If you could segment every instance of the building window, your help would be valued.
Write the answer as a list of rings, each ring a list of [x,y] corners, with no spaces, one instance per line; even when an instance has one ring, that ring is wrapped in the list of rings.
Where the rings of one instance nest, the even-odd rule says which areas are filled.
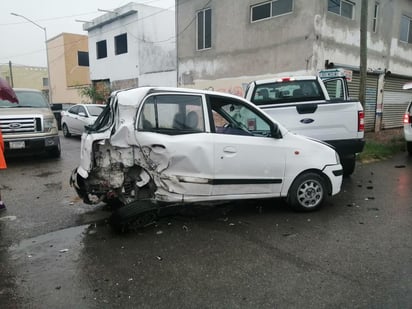
[[[106,40],[104,40],[96,43],[97,60],[98,59],[106,58],[107,56],[107,45]]]
[[[43,87],[48,87],[49,85],[49,78],[47,77],[43,77],[42,79],[42,83]]]
[[[403,15],[401,19],[400,36],[400,40],[404,42],[411,43],[412,43],[412,19],[404,15]]]
[[[372,27],[373,32],[376,33],[378,29],[378,24],[379,8],[379,4],[380,3],[376,2],[374,7],[374,11]]]
[[[293,12],[293,0],[276,0],[274,1],[270,1],[259,4],[251,7],[251,20],[252,22],[273,17]]]
[[[86,52],[78,51],[78,65],[80,66],[84,66],[89,67],[89,56],[88,52]]]
[[[337,0],[328,0],[328,11],[342,16],[353,20],[354,3],[350,2],[351,1]]]
[[[117,36],[114,38],[115,48],[115,55],[118,55],[123,54],[128,52],[127,35],[126,33]]]
[[[211,48],[211,10],[210,8],[197,12],[197,50],[201,50]]]

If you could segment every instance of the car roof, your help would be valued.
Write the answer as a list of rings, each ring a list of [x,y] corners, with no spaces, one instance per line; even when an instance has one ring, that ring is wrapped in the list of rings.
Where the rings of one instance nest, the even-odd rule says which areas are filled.
[[[136,96],[142,97],[138,101],[148,94],[153,93],[161,92],[185,94],[196,94],[213,95],[241,100],[247,102],[244,98],[234,95],[228,93],[190,88],[170,87],[139,87],[137,88],[133,88],[120,90],[112,92],[112,96],[115,95],[122,99],[121,105],[136,105]]]
[[[286,82],[291,81],[291,82],[295,81],[312,80],[316,80],[317,78],[318,77],[313,75],[309,76],[295,76],[291,75],[293,76],[287,76],[268,78],[270,79],[258,80],[254,81],[257,85],[270,83],[279,82]]]

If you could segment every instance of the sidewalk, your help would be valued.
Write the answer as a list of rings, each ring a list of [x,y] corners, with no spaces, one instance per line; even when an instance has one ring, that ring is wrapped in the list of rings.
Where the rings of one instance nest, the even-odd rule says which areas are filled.
[[[365,138],[366,142],[370,141],[374,141],[380,143],[385,144],[389,142],[400,141],[398,140],[403,140],[404,137],[403,132],[403,128],[396,128],[392,129],[388,129],[382,130],[378,132],[365,132]]]

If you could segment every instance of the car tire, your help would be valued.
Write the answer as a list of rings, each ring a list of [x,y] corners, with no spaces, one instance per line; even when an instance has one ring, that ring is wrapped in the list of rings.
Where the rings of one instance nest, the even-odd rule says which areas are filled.
[[[412,142],[406,142],[406,148],[410,156],[411,155],[412,157]]]
[[[57,146],[52,149],[48,151],[48,156],[52,158],[60,158],[61,154],[61,150],[60,146]]]
[[[318,174],[310,172],[310,173],[301,174],[295,179],[292,185],[289,189],[287,198],[287,202],[294,210],[307,212],[310,211],[315,211],[321,207],[327,194],[327,187],[324,179]]]
[[[71,137],[71,134],[66,124],[65,123],[62,125],[62,129],[64,137]]]
[[[353,156],[347,157],[342,158],[341,162],[343,169],[343,176],[349,176],[354,173],[356,162],[356,157],[354,154]]]
[[[147,202],[141,202],[140,205],[133,203],[124,206],[115,210],[112,214],[109,220],[110,225],[115,231],[120,232],[126,232],[131,229],[137,229],[142,228],[154,222],[157,218],[157,207]],[[144,210],[139,206],[143,205]]]

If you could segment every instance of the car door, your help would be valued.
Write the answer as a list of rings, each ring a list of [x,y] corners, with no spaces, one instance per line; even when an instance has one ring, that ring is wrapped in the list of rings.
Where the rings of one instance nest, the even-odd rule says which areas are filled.
[[[78,112],[73,119],[73,125],[72,123],[73,129],[73,133],[80,134],[82,134],[84,131],[84,126],[87,124],[88,114],[84,106],[79,105],[78,108]]]
[[[214,178],[213,195],[229,195],[274,196],[280,195],[285,171],[285,153],[283,139],[274,136],[275,127],[272,121],[255,108],[240,100],[224,98],[217,96],[209,96],[209,101],[212,111],[211,126],[214,130]]]
[[[76,119],[78,115],[79,107],[80,106],[76,105],[67,110],[67,112],[65,112],[64,122],[65,122],[68,128],[71,133],[75,133],[75,125]]]
[[[138,120],[134,137],[135,143],[141,150],[137,159],[144,161],[144,165],[148,166],[158,188],[173,193],[182,194],[182,200],[189,201],[204,200],[206,196],[210,196],[212,191],[213,165],[213,136],[205,130],[205,103],[204,96],[199,94],[181,94],[159,93],[147,97],[139,111]]]

